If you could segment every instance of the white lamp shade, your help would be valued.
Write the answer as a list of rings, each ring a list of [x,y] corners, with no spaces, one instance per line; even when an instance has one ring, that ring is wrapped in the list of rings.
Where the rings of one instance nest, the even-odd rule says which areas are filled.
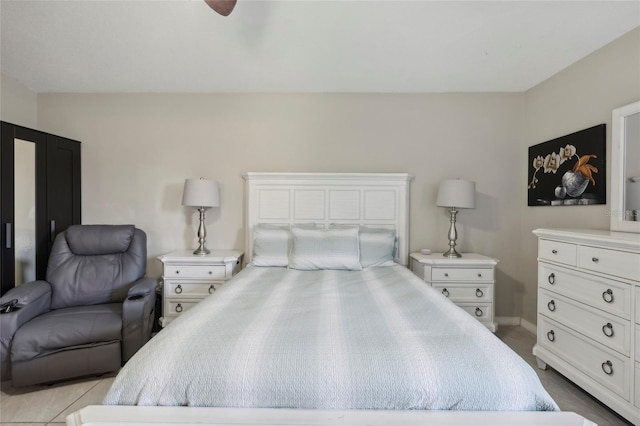
[[[462,179],[449,179],[441,182],[439,188],[436,205],[442,207],[450,207],[470,209],[475,208],[475,200],[476,196],[475,183],[476,182]]]
[[[203,207],[218,207],[220,204],[218,182],[201,178],[199,179],[185,179],[182,202],[182,206]]]

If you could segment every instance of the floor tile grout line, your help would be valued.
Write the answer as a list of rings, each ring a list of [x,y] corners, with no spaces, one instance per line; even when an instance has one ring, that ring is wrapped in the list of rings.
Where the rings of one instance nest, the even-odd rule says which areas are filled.
[[[99,379],[96,383],[85,392],[63,409],[56,414],[48,421],[45,423],[52,423],[56,417],[57,417],[72,406],[74,404],[87,394],[97,386],[99,385],[102,380],[103,379]]]

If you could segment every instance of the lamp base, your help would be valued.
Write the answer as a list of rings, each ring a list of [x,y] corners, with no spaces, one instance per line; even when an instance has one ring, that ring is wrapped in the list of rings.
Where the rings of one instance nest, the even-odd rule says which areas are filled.
[[[452,247],[451,247],[443,254],[444,257],[455,258],[459,258],[463,256]]]
[[[449,248],[443,255],[444,257],[453,258],[459,258],[463,256],[455,249],[457,237],[457,231],[455,226],[456,220],[456,216],[458,211],[453,206],[450,211],[450,228],[448,233],[449,243]]]
[[[211,253],[211,251],[205,247],[201,245],[200,247],[193,252],[194,255],[198,255],[203,256]]]
[[[208,254],[211,252],[205,247],[206,233],[206,228],[204,223],[205,219],[205,213],[206,207],[198,207],[200,221],[197,234],[198,238],[199,246],[192,254],[197,255],[203,256]]]

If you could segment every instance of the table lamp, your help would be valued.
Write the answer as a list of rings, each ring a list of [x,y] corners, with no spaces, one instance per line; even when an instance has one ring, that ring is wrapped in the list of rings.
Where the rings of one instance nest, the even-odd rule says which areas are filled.
[[[436,204],[437,206],[450,208],[450,226],[448,234],[449,240],[449,249],[442,255],[450,258],[463,256],[455,250],[457,236],[457,231],[455,226],[457,213],[459,208],[470,209],[475,208],[475,182],[462,179],[448,179],[440,182]]]
[[[201,178],[199,179],[185,179],[182,202],[182,206],[196,207],[199,212],[200,222],[197,233],[199,243],[199,247],[192,253],[196,255],[205,255],[211,252],[205,247],[206,231],[204,222],[206,209],[212,207],[219,207],[220,203],[218,182]]]

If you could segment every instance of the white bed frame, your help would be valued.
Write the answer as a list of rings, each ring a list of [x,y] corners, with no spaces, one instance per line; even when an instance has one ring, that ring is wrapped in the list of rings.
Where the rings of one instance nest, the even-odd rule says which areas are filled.
[[[313,222],[324,227],[334,223],[394,228],[398,237],[398,262],[406,266],[409,253],[409,187],[412,176],[402,173],[385,174],[341,173],[247,173],[246,178],[246,237],[245,258],[249,263],[252,257],[253,228],[257,223],[294,224]],[[117,426],[128,425],[384,425],[446,425],[450,426],[477,425],[523,425],[591,426],[595,424],[574,413],[564,412],[473,412],[451,411],[404,411],[269,409],[255,409],[196,407],[102,406],[89,406],[67,416],[67,425]]]

